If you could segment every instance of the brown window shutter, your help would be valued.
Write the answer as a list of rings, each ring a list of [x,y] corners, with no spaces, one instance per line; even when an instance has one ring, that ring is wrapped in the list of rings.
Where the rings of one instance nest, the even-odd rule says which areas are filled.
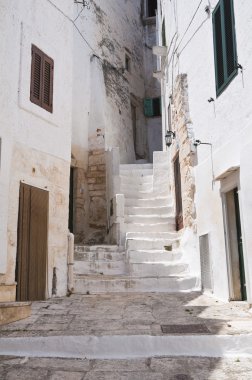
[[[53,108],[53,77],[54,63],[52,59],[45,55],[44,54],[43,61],[43,79],[42,100],[42,107],[46,109],[47,111],[52,112]]]
[[[31,79],[30,98],[31,102],[32,102],[38,105],[41,105],[42,84],[42,67],[43,59],[42,54],[43,54],[36,46],[32,45],[32,54],[31,75]]]

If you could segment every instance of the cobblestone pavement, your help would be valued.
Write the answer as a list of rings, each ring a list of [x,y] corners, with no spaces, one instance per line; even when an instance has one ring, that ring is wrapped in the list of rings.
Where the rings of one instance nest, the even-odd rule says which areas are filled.
[[[32,306],[32,315],[27,319],[0,327],[0,337],[54,336],[59,335],[71,336],[76,335],[163,335],[160,325],[181,325],[181,332],[179,328],[177,333],[183,333],[182,325],[202,325],[206,327],[210,334],[244,334],[252,332],[252,316],[247,305],[242,303],[225,303],[198,293],[170,294],[156,294],[121,294],[99,295],[74,295],[70,297],[56,298],[43,302],[34,302]],[[233,380],[252,380],[252,359],[237,357],[231,359],[201,358],[180,357],[176,358],[153,358],[130,360],[101,360],[45,358],[25,358],[7,357],[1,356],[0,361],[0,380],[38,380],[42,379],[65,380],[192,380],[220,380],[224,379]]]
[[[139,335],[143,334],[154,335],[162,335],[161,325],[168,325],[172,324],[185,325],[204,324],[211,334],[236,334],[252,332],[252,316],[245,304],[225,303],[198,293],[162,294],[154,294],[127,294],[93,295],[75,295],[63,298],[56,298],[43,302],[34,302],[32,306],[32,315],[26,319],[0,327],[0,337],[45,336],[68,335]]]
[[[234,359],[185,358],[153,358],[133,360],[85,360],[67,359],[27,358],[2,357],[0,360],[0,380],[40,380],[44,379],[57,380],[208,380],[252,380],[252,359],[244,359],[240,358]]]

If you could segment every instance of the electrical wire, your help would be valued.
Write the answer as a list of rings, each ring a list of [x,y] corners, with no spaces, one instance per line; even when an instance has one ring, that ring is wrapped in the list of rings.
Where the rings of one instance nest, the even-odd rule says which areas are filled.
[[[95,51],[90,44],[85,38],[81,32],[78,27],[75,23],[75,20],[72,19],[66,14],[57,6],[50,0],[47,0],[47,2],[48,2],[67,19],[72,23],[77,31],[93,53],[100,59],[101,59]],[[78,15],[77,19],[79,17]]]
[[[75,21],[79,16],[81,12],[80,12],[75,20],[73,20],[67,15],[58,7],[50,0],[47,0],[47,2],[48,2],[58,11],[67,19],[73,24],[76,30],[80,36],[93,53],[92,56],[95,56],[103,65],[104,63],[108,64],[110,68],[116,71],[120,74],[121,74],[122,78],[126,80],[125,76],[123,75],[125,70],[123,67],[119,68],[118,68],[113,65],[108,61],[103,59],[99,56],[91,45],[86,39],[83,35],[78,27],[75,23]],[[145,85],[143,86],[157,90],[158,90],[156,87],[147,85]],[[133,76],[133,77],[140,81],[140,78],[135,75],[131,73],[129,74]],[[84,9],[83,7],[82,11]]]
[[[192,40],[194,37],[206,22],[207,21],[209,20],[208,16],[200,25],[195,31],[193,34],[187,42],[180,51],[179,53],[178,51],[178,55],[182,55],[181,54],[189,44]]]
[[[204,0],[200,0],[200,1],[193,15],[191,20],[184,33],[182,36],[182,37],[179,43],[178,44],[176,51],[177,51],[183,40],[190,27],[191,26],[194,19],[195,18],[198,11],[203,1]]]

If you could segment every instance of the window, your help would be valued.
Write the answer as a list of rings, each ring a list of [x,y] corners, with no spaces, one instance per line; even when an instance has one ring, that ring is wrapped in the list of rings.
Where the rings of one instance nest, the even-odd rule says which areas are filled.
[[[45,54],[39,49],[36,46],[32,45],[32,51],[31,74],[30,101],[34,103],[48,111],[52,113],[53,109],[53,75],[54,63],[52,59]]]
[[[131,60],[130,58],[126,53],[125,58],[125,67],[126,71],[130,72],[131,70]]]
[[[156,16],[157,4],[157,0],[148,0],[146,1],[147,5],[147,17],[154,17]]]
[[[162,27],[162,46],[166,46],[166,35],[165,24],[165,20],[163,20]]]
[[[157,117],[161,116],[161,98],[159,97],[157,98],[146,98],[144,101],[144,113],[146,117]]]
[[[168,107],[168,130],[171,131],[172,129],[172,115],[171,108],[171,104],[169,104]]]
[[[238,70],[235,30],[234,9],[233,4],[233,0],[220,0],[213,13],[213,34],[214,42],[215,64],[216,88],[216,93],[218,97],[237,74]]]

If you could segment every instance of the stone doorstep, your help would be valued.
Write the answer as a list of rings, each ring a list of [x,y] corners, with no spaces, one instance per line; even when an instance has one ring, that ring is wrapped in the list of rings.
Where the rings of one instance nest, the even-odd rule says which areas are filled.
[[[201,289],[200,288],[197,278],[189,275],[172,275],[160,277],[156,276],[140,277],[125,275],[112,276],[106,275],[75,275],[75,294],[98,294],[121,293],[158,293],[197,292]]]
[[[23,357],[41,357],[93,359],[127,359],[155,357],[185,357],[240,358],[252,358],[252,334],[226,335],[210,335],[170,335],[158,336],[142,335],[96,336],[92,335],[86,336],[62,336],[40,337],[6,338],[1,338],[0,355],[16,356]]]
[[[0,303],[0,325],[2,325],[17,321],[23,319],[28,318],[31,314],[31,302],[7,302],[5,303]]]

